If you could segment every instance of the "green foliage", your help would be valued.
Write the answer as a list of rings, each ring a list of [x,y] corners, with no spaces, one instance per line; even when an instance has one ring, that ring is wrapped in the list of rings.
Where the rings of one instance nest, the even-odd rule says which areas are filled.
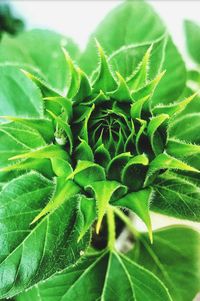
[[[189,20],[186,20],[184,26],[185,24],[186,41],[187,48],[192,59],[199,65],[200,63],[200,26],[194,22]]]
[[[200,221],[199,183],[200,162],[198,96],[185,86],[186,70],[182,59],[160,19],[147,3],[134,1],[121,4],[104,19],[91,38],[85,51],[82,55],[72,40],[49,31],[35,30],[23,33],[14,39],[5,35],[0,45],[0,84],[1,117],[0,130],[0,200],[0,242],[0,298],[8,298],[20,293],[15,300],[73,300],[125,300],[150,301],[158,300],[191,301],[200,288],[199,257],[199,234],[192,229],[179,227],[152,233],[151,210],[188,220]],[[133,238],[134,248],[127,257],[118,251],[116,241],[124,227],[128,228]],[[134,227],[130,218],[134,213],[146,224],[148,234],[139,233]],[[184,278],[184,285],[191,288],[186,291],[181,289],[181,280],[185,271],[192,268],[191,277]],[[172,267],[167,265],[172,261]]]
[[[43,115],[43,107],[42,96],[40,91],[36,85],[31,81],[19,70],[16,67],[4,65],[1,65],[0,68],[1,75],[0,80],[1,89],[0,94],[0,114],[3,115],[19,116],[30,117],[39,117]]]
[[[173,226],[175,227],[170,227],[160,230],[154,232],[154,245],[149,244],[147,236],[144,234],[141,240],[137,243],[135,248],[129,253],[129,257],[146,268],[150,270],[158,277],[159,277],[168,288],[173,300],[180,301],[184,300],[188,301],[193,299],[199,291],[200,287],[200,254],[199,250],[200,238],[200,234],[193,230],[193,229],[182,226]],[[191,281],[187,281],[188,277]]]
[[[73,58],[77,58],[79,54],[78,48],[72,40],[53,32],[46,30],[36,30],[38,29],[29,31],[23,33],[14,38],[6,35],[3,36],[0,46],[0,63],[8,62],[10,64],[17,66],[38,76],[55,90],[57,90],[63,95],[66,91],[67,73],[68,75],[67,65],[64,58],[61,47],[67,47],[69,53]]]
[[[74,300],[77,298],[83,300],[91,301],[99,299],[107,301],[114,300],[123,301],[124,297],[132,301],[136,300],[141,301],[153,300],[157,301],[166,300],[172,300],[165,286],[150,272],[135,263],[123,255],[113,252],[109,253],[105,252],[104,253],[95,255],[90,255],[87,257],[75,268],[68,269],[61,274],[59,274],[42,284],[38,288],[34,288],[23,295],[23,294],[17,298],[17,301],[29,300],[36,301],[39,293],[41,300],[51,300],[52,297],[55,301],[64,300],[62,301]],[[148,287],[144,284],[148,282]],[[85,294],[86,287],[88,293]]]
[[[88,242],[86,238],[77,245],[77,239],[79,236],[79,219],[75,199],[65,199],[60,207],[55,209],[48,215],[38,223],[31,226],[30,225],[35,215],[40,212],[45,203],[52,195],[54,188],[54,184],[37,173],[30,173],[16,178],[5,185],[0,193],[1,203],[1,239],[4,243],[1,246],[0,268],[1,280],[0,287],[1,297],[12,296],[24,289],[24,287],[31,286],[41,280],[48,277],[53,273],[75,262],[80,255],[80,251],[84,250]]]
[[[80,62],[81,66],[90,75],[98,61],[98,58],[95,51],[94,38],[97,38],[108,55],[113,55],[113,52],[118,51],[121,49],[127,53],[130,51],[130,56],[131,64],[129,64],[129,60],[126,59],[126,65],[118,60],[118,64],[126,66],[126,69],[133,71],[137,66],[142,57],[139,50],[144,43],[150,43],[154,42],[166,33],[166,29],[162,21],[149,5],[142,1],[126,1],[126,3],[121,4],[106,16],[91,36],[85,51],[81,57]],[[183,60],[170,37],[167,38],[162,60],[161,58],[161,52],[154,63],[155,56],[152,62],[153,68],[159,68],[167,71],[165,76],[162,80],[153,98],[154,103],[166,103],[170,101],[173,101],[179,97],[184,87],[186,79],[186,72]],[[128,74],[123,74],[125,77],[130,75],[128,71]],[[129,50],[133,45],[133,49]],[[137,45],[137,50],[134,50]],[[159,51],[162,51],[161,46]],[[158,64],[159,61],[160,67]]]

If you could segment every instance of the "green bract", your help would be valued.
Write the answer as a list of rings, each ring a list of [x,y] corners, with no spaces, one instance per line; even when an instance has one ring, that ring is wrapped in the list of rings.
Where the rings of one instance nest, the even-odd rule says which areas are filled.
[[[10,61],[0,65],[0,100],[1,104],[0,143],[0,248],[0,298],[9,298],[33,286],[31,290],[16,297],[16,300],[47,301],[74,301],[78,297],[81,301],[90,300],[118,301],[122,300],[145,301],[190,301],[200,289],[199,250],[200,237],[198,232],[185,227],[172,227],[153,234],[150,210],[193,221],[200,221],[199,161],[200,147],[196,130],[199,126],[199,114],[196,110],[197,94],[183,91],[185,84],[185,67],[181,58],[160,20],[156,18],[150,7],[143,3],[130,2],[119,6],[96,34],[100,42],[91,40],[81,60],[77,47],[71,40],[47,31],[33,31],[25,33],[14,39],[5,36],[0,47],[0,60]],[[111,24],[115,29],[116,21],[115,14],[119,18],[129,17],[132,25],[140,18],[144,9],[148,11],[147,24],[156,24],[158,30],[141,44],[123,44],[121,36],[124,31],[127,35],[127,40],[140,41],[145,29],[141,26],[141,34],[136,32],[134,38],[128,28],[124,27],[117,43],[108,46],[103,34]],[[116,246],[116,239],[126,225],[136,242],[133,249],[126,255],[120,253]],[[181,278],[190,264],[192,268],[190,292],[181,289]],[[131,222],[131,211],[146,224],[148,235],[137,231]],[[92,61],[94,46],[99,61],[94,68],[88,64]],[[28,42],[27,50],[21,49],[21,42]],[[46,46],[47,51],[40,54],[40,47]],[[191,257],[186,249],[191,242]],[[107,34],[115,42],[111,31]],[[177,65],[177,73],[170,74]],[[40,46],[35,47],[33,40]],[[54,276],[45,282],[40,282]]]

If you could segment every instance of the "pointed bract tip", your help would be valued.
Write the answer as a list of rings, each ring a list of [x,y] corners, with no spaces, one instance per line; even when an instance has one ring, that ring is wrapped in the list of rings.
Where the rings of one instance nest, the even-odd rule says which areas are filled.
[[[143,155],[145,160],[143,164],[144,166],[145,164],[145,166],[149,164],[149,160],[146,154],[144,152]]]
[[[121,81],[125,81],[125,80],[121,74],[117,71],[115,71],[115,73],[117,77],[120,81],[123,80]]]
[[[102,49],[101,45],[96,37],[95,39],[94,37],[95,44],[97,48],[98,49]]]
[[[63,52],[66,57],[70,57],[70,56],[67,50],[65,49],[67,48],[62,47],[61,48]]]
[[[153,235],[152,230],[153,229],[149,230],[149,239],[152,246],[153,243]]]
[[[97,49],[98,52],[100,56],[101,59],[102,57],[106,59],[107,61],[107,57],[105,52],[103,48],[97,39],[95,37],[95,42]]]
[[[167,70],[164,70],[156,76],[156,78],[159,82],[164,75],[165,75],[166,71]]]
[[[145,56],[148,60],[150,56],[152,51],[153,47],[154,44],[152,43],[147,50],[145,54]]]
[[[99,234],[101,226],[102,220],[103,219],[99,219],[97,222],[96,227],[96,234]]]
[[[69,65],[70,66],[74,65],[73,61],[70,55],[67,50],[63,47],[62,46],[62,50],[65,57],[66,61]]]
[[[8,161],[17,160],[17,159],[21,159],[21,155],[18,155],[8,158]],[[22,156],[22,158],[23,158],[23,157]]]
[[[42,216],[43,215],[38,214],[40,215],[38,215],[33,219],[29,225],[31,226],[32,225],[38,221]]]
[[[31,77],[31,73],[30,73],[27,71],[21,68],[20,69],[20,70],[25,76],[30,77]]]
[[[83,234],[81,233],[78,238],[77,241],[78,244],[83,237]]]

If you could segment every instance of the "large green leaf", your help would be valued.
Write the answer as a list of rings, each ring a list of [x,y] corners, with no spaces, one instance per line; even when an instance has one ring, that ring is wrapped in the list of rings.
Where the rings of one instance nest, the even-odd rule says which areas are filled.
[[[7,182],[18,174],[30,170],[36,170],[41,171],[42,174],[48,177],[54,176],[53,174],[50,162],[48,160],[40,158],[37,160],[29,159],[21,161],[17,160],[13,161],[9,160],[11,157],[28,152],[32,151],[33,149],[37,149],[46,146],[48,142],[52,141],[54,136],[54,132],[52,124],[49,120],[43,119],[23,119],[13,117],[15,118],[11,118],[12,122],[4,123],[0,123],[0,152],[1,156],[0,165],[0,182]]]
[[[61,92],[66,92],[67,76],[67,71],[68,67],[61,48],[62,47],[66,48],[70,55],[74,58],[78,57],[79,51],[77,47],[72,40],[56,33],[51,31],[45,30],[30,30],[32,31],[25,32],[21,34],[16,37],[4,36],[1,42],[0,49],[0,62],[6,62],[13,63],[19,66],[24,69],[32,72],[37,75],[38,75],[53,87],[57,89]]]
[[[160,213],[170,215],[181,218],[196,221],[200,221],[200,189],[198,185],[180,175],[173,173],[175,174],[170,174],[161,176],[154,184],[154,190],[155,192],[151,207],[151,209],[160,212]],[[199,173],[198,176],[199,179]]]
[[[130,252],[129,257],[148,269],[163,281],[168,289],[174,301],[192,301],[195,296],[200,290],[200,233],[184,226],[175,226],[162,229],[154,232],[154,244],[150,245],[146,234],[142,235],[142,240],[138,241],[137,246]]]
[[[91,37],[85,51],[82,56],[80,62],[82,68],[89,74],[95,69],[98,61],[98,57],[96,51],[94,43],[94,38],[98,38],[97,39],[105,50],[108,56],[122,47],[126,48],[133,44],[139,46],[138,44],[142,44],[154,41],[162,36],[167,30],[160,19],[150,6],[146,3],[142,1],[127,1],[120,5],[107,15],[94,32]],[[166,48],[165,58],[163,64],[163,69],[167,71],[165,76],[162,80],[156,93],[154,99],[155,103],[174,101],[182,92],[185,85],[186,77],[186,73],[185,66],[181,57],[170,38],[169,37]],[[137,48],[140,54],[140,47],[133,49],[132,56],[134,63],[135,55],[137,58],[136,51]],[[160,53],[157,58],[160,63]]]
[[[39,117],[43,115],[43,110],[42,97],[40,91],[36,85],[21,72],[18,68],[12,66],[0,65],[0,87],[1,85],[0,94],[0,115],[7,115],[29,117]]]
[[[64,202],[52,212],[44,217],[38,224],[30,225],[34,218],[43,208],[52,194],[54,189],[54,184],[37,173],[31,173],[21,176],[13,180],[2,188],[0,195],[1,202],[0,207],[0,214],[1,224],[0,239],[1,243],[0,248],[0,298],[6,297],[10,297],[22,291],[43,279],[47,278],[56,272],[65,268],[76,261],[80,255],[80,251],[86,248],[88,240],[84,238],[77,245],[77,241],[80,233],[80,226],[78,221],[77,198],[71,198]]]
[[[155,91],[152,102],[155,105],[159,103],[165,103],[165,104],[173,102],[177,99],[178,99],[182,92],[185,87],[186,80],[187,76],[186,69],[184,62],[178,50],[170,37],[169,37],[165,52],[165,59],[163,63],[163,70],[166,70],[165,76],[162,79],[159,85],[159,88],[155,90]]]
[[[17,301],[38,301],[38,295],[41,301],[48,301],[52,300],[57,301],[69,301],[73,300],[90,301],[98,300],[111,301],[122,301],[126,300],[133,301],[166,301],[172,300],[163,284],[153,274],[136,264],[126,257],[113,252],[109,253],[105,252],[102,254],[87,256],[77,267],[68,269],[61,274],[58,274],[44,283],[40,284],[29,291],[22,294],[17,297]]]
[[[21,123],[17,121],[6,123],[0,123],[0,150],[1,154],[0,167],[5,167],[10,163],[8,159],[18,154],[26,153],[27,152],[47,145],[46,141],[51,142],[48,140],[53,139],[54,130],[51,123],[49,120],[41,119],[23,119]],[[40,133],[37,128],[33,129],[38,125],[45,130],[46,134]]]
[[[194,143],[200,143],[200,112],[195,112],[197,113],[192,113],[183,115],[183,114],[178,118],[174,120],[169,129],[169,133],[171,137],[180,139],[181,140]]]
[[[188,51],[193,60],[198,64],[200,64],[200,26],[196,23],[192,21],[188,20],[187,19],[184,23],[184,27],[186,36],[186,43]]]
[[[148,69],[148,73],[150,78],[154,78],[159,72],[162,67],[167,38],[164,34],[161,38],[155,40],[153,44],[148,42],[139,45],[135,44],[130,45],[122,47],[113,52],[109,57],[109,61],[113,69],[117,71],[125,78],[130,76],[135,73],[142,58],[143,58],[147,61],[143,61],[143,68],[146,67],[142,72],[146,73],[146,69]],[[152,46],[151,52],[145,56],[148,50]]]

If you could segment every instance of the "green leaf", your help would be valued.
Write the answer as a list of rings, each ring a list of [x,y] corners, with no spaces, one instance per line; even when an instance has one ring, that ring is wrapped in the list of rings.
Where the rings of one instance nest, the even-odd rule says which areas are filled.
[[[88,230],[91,227],[97,216],[96,211],[96,204],[95,200],[91,198],[87,198],[87,197],[83,195],[79,195],[79,199],[80,199],[79,203],[78,212],[81,225],[81,229],[80,234],[78,238],[78,242],[81,240]]]
[[[149,101],[150,95],[147,95],[147,96],[140,99],[131,105],[131,113],[130,111],[132,119],[141,119],[141,115],[143,107],[145,104],[146,103]]]
[[[185,87],[187,76],[187,74],[185,64],[180,53],[173,42],[171,38],[169,37],[166,47],[165,52],[165,59],[162,67],[166,72],[165,76],[162,79],[159,85],[159,89],[156,89],[152,99],[152,106],[154,106],[160,103],[168,104],[179,98],[179,97],[182,93]],[[176,70],[176,72],[173,71]]]
[[[123,197],[113,203],[114,206],[120,206],[124,208],[128,208],[129,209],[138,215],[143,221],[146,225],[149,232],[149,236],[151,243],[153,240],[152,231],[151,220],[150,216],[149,209],[151,203],[152,197],[153,192],[151,188],[147,188],[149,189],[145,189],[135,192],[133,192],[129,193]]]
[[[170,155],[180,159],[187,158],[191,156],[193,156],[197,154],[200,154],[200,145],[193,144],[189,143],[184,143],[186,142],[175,139],[169,139],[167,145],[166,149],[168,154],[170,154]]]
[[[41,147],[45,147],[46,143],[45,139],[49,140],[51,135],[53,136],[53,132],[51,123],[46,120],[40,119],[23,119],[22,118],[23,122],[18,122],[18,120],[12,122],[0,124],[0,151],[1,155],[0,166],[0,175],[1,181],[8,181],[9,179],[8,171],[17,170],[25,170],[23,171],[34,169],[41,171],[45,176],[46,174],[49,178],[52,174],[51,167],[46,160],[42,160],[41,157],[36,161],[31,160],[21,161],[15,161],[13,162],[9,161],[10,157],[21,155]],[[42,132],[39,132],[39,128],[43,128]],[[47,128],[45,135],[43,130]]]
[[[115,81],[109,64],[108,59],[101,46],[99,43],[100,42],[96,42],[97,47],[99,56],[100,62],[99,70],[97,71],[97,75],[94,81],[93,85],[93,89],[98,92],[102,90],[104,92],[108,92],[113,90],[113,87],[117,86]]]
[[[123,168],[130,159],[132,156],[130,152],[125,152],[127,153],[123,153],[119,155],[118,155],[112,159],[109,163],[107,167],[107,171],[108,179],[111,180],[118,180],[120,183],[121,179],[121,173]]]
[[[155,117],[152,117],[148,125],[147,130],[147,135],[149,136],[151,144],[151,146],[156,156],[157,155],[158,155],[164,151],[167,138],[167,122],[169,118],[169,115],[165,114],[161,114]]]
[[[40,30],[36,29],[34,30],[28,31],[21,34],[14,38],[8,36],[4,36],[1,42],[0,49],[0,62],[8,62],[13,63],[28,71],[30,71],[56,89],[62,94],[66,92],[67,84],[68,67],[63,54],[61,47],[66,48],[70,55],[75,58],[79,55],[79,51],[77,47],[72,40],[56,33],[51,31],[45,30]]]
[[[139,119],[138,117],[137,121],[139,124],[139,129],[136,135],[135,144],[137,153],[139,154],[143,152],[143,149],[142,149],[144,146],[143,140],[141,144],[140,142],[141,138],[142,138],[147,125],[147,121],[142,119]]]
[[[184,141],[194,143],[200,143],[200,124],[199,120],[200,116],[200,113],[196,112],[195,113],[185,114],[174,120],[171,124],[169,129],[169,133],[170,137]]]
[[[87,142],[83,139],[80,139],[80,144],[76,147],[75,152],[75,157],[78,162],[78,160],[87,161],[94,161],[94,156],[91,148]]]
[[[164,51],[166,44],[166,37],[165,35],[160,38],[156,40],[152,43],[147,42],[140,44],[132,44],[123,46],[112,53],[109,57],[109,61],[112,66],[114,70],[118,71],[123,77],[127,79],[127,83],[131,90],[135,90],[140,88],[146,84],[148,78],[154,78],[159,72],[162,65],[163,60],[164,56]]]
[[[46,145],[46,143],[43,138],[38,131],[33,129],[27,125],[19,124],[15,122],[10,122],[12,123],[4,123],[0,124],[0,138],[2,143],[0,144],[1,150],[1,166],[4,166],[8,159],[12,157],[13,155],[21,153],[24,153],[31,150],[35,148],[42,147]]]
[[[94,38],[97,38],[109,57],[113,52],[117,51],[122,47],[127,48],[133,45],[141,46],[146,43],[150,44],[156,41],[166,33],[166,29],[162,22],[150,5],[142,1],[126,1],[115,8],[108,14],[100,24],[92,35],[89,41],[85,51],[81,57],[80,61],[80,65],[89,75],[95,69],[98,61],[94,44]],[[185,87],[186,77],[186,71],[184,63],[179,53],[170,38],[168,38],[162,69],[167,71],[165,76],[161,81],[160,86],[157,90],[153,99],[154,105],[161,102],[166,103],[170,102],[179,97]],[[133,51],[132,53],[132,61],[129,67],[132,67],[133,62],[138,53],[141,53],[141,49],[138,47],[137,52]],[[160,63],[160,51],[156,61],[155,65],[159,61]],[[127,56],[130,58],[128,61],[124,60],[128,66],[131,56]],[[124,76],[129,76],[130,74],[126,74],[119,72]],[[137,59],[135,68],[139,62]],[[123,63],[119,62],[120,66]],[[130,71],[130,69],[123,68]]]
[[[193,167],[173,157],[172,157],[165,153],[159,155],[150,163],[149,168],[146,177],[145,181],[144,186],[146,186],[153,181],[155,177],[159,171],[167,169],[171,169],[195,172],[199,173],[200,171]]]
[[[52,122],[50,120],[41,118],[40,119],[30,118],[23,118],[11,116],[2,116],[2,118],[11,122],[13,122],[13,126],[15,123],[17,127],[19,123],[19,125],[21,124],[23,128],[23,125],[31,130],[33,133],[38,132],[38,134],[40,134],[45,141],[47,143],[51,143],[54,138],[54,130]],[[29,133],[30,136],[30,131]]]
[[[1,88],[0,93],[0,115],[8,115],[26,117],[43,117],[43,104],[42,97],[40,91],[36,85],[29,79],[19,70],[15,67],[2,65],[0,67],[0,84]]]
[[[94,37],[96,37],[102,46],[106,51],[108,55],[119,49],[123,46],[126,46],[132,44],[136,44],[152,41],[162,36],[165,31],[165,29],[158,16],[154,12],[152,8],[148,4],[141,2],[127,2],[120,5],[110,12],[104,19],[100,24],[92,35],[90,39],[84,54],[81,59],[81,66],[90,74],[95,68],[97,62],[97,58],[94,43]],[[141,17],[145,22],[141,23]],[[117,25],[121,24],[120,29]]]
[[[77,182],[80,186],[85,187],[91,183],[97,181],[105,180],[105,172],[103,168],[99,165],[95,163],[88,161],[78,161],[77,165],[73,172],[66,178],[69,179],[73,179],[74,177],[75,182]]]
[[[66,181],[66,179],[61,177],[56,177],[55,189],[53,194],[50,200],[47,204],[36,217],[35,216],[32,222],[31,220],[31,224],[33,224],[43,217],[44,216],[50,213],[55,211],[57,208],[61,207],[63,203],[67,200],[68,200],[74,196],[80,191],[80,187],[70,180]]]
[[[152,97],[157,86],[160,82],[162,78],[165,74],[165,71],[164,71],[160,73],[155,77],[155,78],[150,81],[144,86],[136,91],[133,91],[132,96],[136,101],[140,100],[142,98],[146,97],[150,95]]]
[[[186,43],[188,51],[193,60],[198,64],[200,64],[200,26],[196,23],[192,21],[188,20],[185,20],[184,25],[185,32],[186,38]]]
[[[154,184],[154,190],[155,192],[151,207],[152,210],[168,215],[173,216],[180,218],[185,219],[196,221],[200,221],[200,190],[199,185],[197,185],[190,180],[187,179],[174,173],[169,174],[161,177],[157,179],[157,180]]]
[[[98,181],[92,183],[85,187],[87,191],[92,191],[94,195],[94,197],[97,203],[97,206],[98,220],[96,228],[96,232],[99,233],[100,228],[103,218],[103,217],[106,212],[106,210],[111,199],[119,198],[124,195],[127,191],[127,187],[122,185],[118,182],[114,181]]]
[[[200,233],[192,229],[182,226],[175,226],[158,230],[154,232],[154,244],[150,245],[146,234],[142,234],[142,240],[138,241],[135,247],[129,254],[130,258],[134,260],[156,275],[166,286],[168,289],[174,301],[193,301],[200,288],[200,254],[199,250],[200,240]]]
[[[199,93],[194,93],[182,101],[178,102],[175,102],[171,104],[166,105],[164,104],[160,104],[154,107],[153,109],[153,113],[156,115],[162,114],[164,113],[170,115],[168,116],[173,116],[174,114],[179,113],[186,108],[189,103],[193,101],[193,100],[197,95]]]
[[[118,82],[118,86],[116,90],[112,92],[106,94],[110,95],[110,97],[120,102],[129,102],[127,103],[133,102],[130,91],[125,79],[119,74],[121,73],[116,72],[116,74]]]
[[[135,263],[126,257],[115,252],[110,253],[104,252],[103,254],[91,255],[82,260],[78,266],[74,268],[70,268],[61,274],[58,274],[44,283],[42,283],[17,297],[17,301],[36,301],[39,295],[42,301],[49,301],[53,298],[54,301],[69,301],[77,299],[83,301],[103,300],[108,301],[114,300],[121,301],[127,300],[134,301],[167,301],[172,300],[167,290],[160,280],[157,278],[150,272]],[[88,294],[85,293],[87,290]]]
[[[123,184],[128,186],[130,190],[135,191],[136,191],[142,188],[144,182],[147,169],[147,164],[148,166],[149,161],[146,155],[144,154],[140,155],[138,155],[134,157],[132,157],[122,169],[121,175],[121,179]]]
[[[109,152],[105,147],[104,144],[101,144],[101,145],[97,147],[94,153],[95,162],[96,162],[105,168],[106,168],[111,160],[111,158]]]
[[[0,246],[0,298],[10,297],[22,291],[44,279],[49,277],[56,272],[73,263],[80,257],[80,251],[86,248],[88,240],[83,240],[77,245],[80,230],[76,213],[77,211],[77,202],[76,198],[67,201],[44,218],[38,223],[33,226],[30,226],[31,221],[43,208],[53,192],[54,186],[52,182],[46,179],[37,173],[32,172],[17,178],[5,185],[2,189],[0,193],[1,204],[0,208],[1,224],[0,239],[2,243]]]
[[[58,145],[52,144],[48,145],[46,145],[35,150],[36,149],[32,149],[28,152],[26,152],[22,154],[14,156],[8,159],[11,160],[22,159],[33,158],[43,158],[54,159],[55,157],[67,160],[68,159],[68,155],[66,151],[64,151],[64,149]]]
[[[51,159],[52,168],[56,176],[61,177],[65,177],[65,178],[72,173],[73,170],[69,162],[62,158],[56,157],[52,158]]]

